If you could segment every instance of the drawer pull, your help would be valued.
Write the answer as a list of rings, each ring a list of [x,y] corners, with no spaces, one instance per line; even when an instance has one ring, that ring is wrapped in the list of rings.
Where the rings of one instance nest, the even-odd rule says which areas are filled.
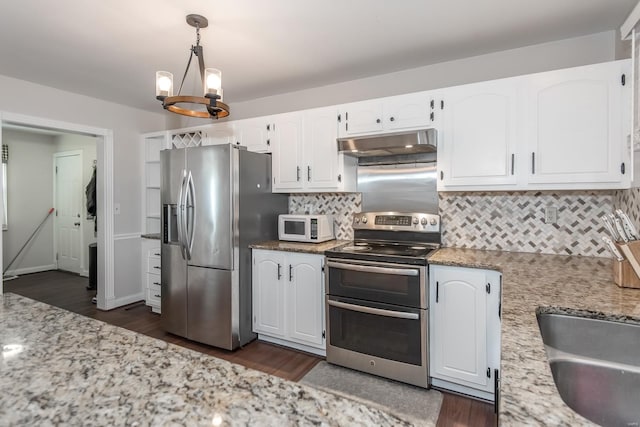
[[[161,295],[157,294],[155,294],[154,297],[159,298],[161,298]]]
[[[160,257],[162,255],[159,253],[154,253],[154,256]]]
[[[156,285],[160,286],[161,284],[157,282],[153,282],[154,285]]]
[[[159,266],[153,266],[153,268],[157,269],[161,269],[161,267]]]

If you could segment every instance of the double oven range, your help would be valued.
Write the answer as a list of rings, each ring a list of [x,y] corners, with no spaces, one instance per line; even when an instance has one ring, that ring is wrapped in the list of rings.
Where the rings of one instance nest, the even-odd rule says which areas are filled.
[[[428,357],[428,277],[427,258],[429,253],[440,246],[441,238],[439,215],[420,213],[378,212],[367,212],[353,215],[354,240],[351,244],[325,252],[327,270],[325,275],[327,326],[327,361],[339,365],[422,387],[429,388]]]

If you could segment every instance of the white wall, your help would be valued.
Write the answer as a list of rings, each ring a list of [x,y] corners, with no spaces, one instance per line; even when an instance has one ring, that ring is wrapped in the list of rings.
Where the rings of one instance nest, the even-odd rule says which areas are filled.
[[[8,220],[8,230],[3,232],[3,265],[5,269],[31,235],[53,205],[52,181],[53,177],[53,154],[55,150],[54,137],[15,130],[3,129],[2,134],[2,141],[9,146],[9,156],[7,172]],[[53,233],[53,218],[49,217],[46,223],[20,257],[12,264],[8,274],[22,274],[39,271],[45,271],[54,267]]]
[[[165,129],[166,125],[165,116],[162,112],[154,113],[128,107],[4,76],[0,76],[0,111],[32,116],[113,130],[114,202],[121,205],[121,214],[114,217],[114,234],[141,233],[141,211],[142,201],[140,184],[143,174],[140,167],[142,152],[139,134]],[[140,295],[140,281],[133,282],[128,279],[129,270],[117,264],[127,256],[120,251],[130,252],[130,259],[139,259],[139,243],[136,248],[126,244],[123,248],[115,244],[114,249],[119,255],[115,260],[115,275],[114,279],[116,295]],[[120,300],[113,303],[119,305]]]
[[[81,268],[83,275],[88,275],[89,266],[88,251],[88,245],[97,241],[94,232],[94,223],[93,219],[87,219],[86,208],[86,201],[85,189],[91,178],[93,171],[93,163],[96,159],[97,143],[96,138],[82,135],[66,134],[54,137],[55,152],[62,152],[76,150],[81,150],[83,159],[82,172],[82,187],[83,191],[82,198],[82,211],[83,241],[80,246],[83,253]]]
[[[441,63],[397,72],[262,98],[244,102],[234,103],[232,98],[227,100],[231,109],[230,119],[232,120],[331,105],[452,86],[469,83],[608,61],[616,59],[623,55],[629,56],[629,50],[620,45],[616,31],[609,31],[585,36],[562,40]],[[208,123],[200,119],[184,118],[173,114],[167,121],[170,129]]]

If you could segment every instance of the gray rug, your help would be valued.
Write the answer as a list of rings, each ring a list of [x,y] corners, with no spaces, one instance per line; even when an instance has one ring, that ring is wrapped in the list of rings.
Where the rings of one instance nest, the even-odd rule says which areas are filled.
[[[373,406],[406,420],[416,425],[435,426],[438,418],[443,398],[441,393],[435,390],[428,390],[341,367],[322,361],[301,379],[301,383]]]

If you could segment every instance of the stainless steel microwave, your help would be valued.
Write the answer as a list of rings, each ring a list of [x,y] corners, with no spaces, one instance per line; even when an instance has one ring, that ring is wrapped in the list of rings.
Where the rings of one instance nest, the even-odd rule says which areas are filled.
[[[318,243],[334,239],[333,223],[333,219],[331,215],[315,215],[293,214],[280,214],[278,223],[279,239],[289,241]]]

